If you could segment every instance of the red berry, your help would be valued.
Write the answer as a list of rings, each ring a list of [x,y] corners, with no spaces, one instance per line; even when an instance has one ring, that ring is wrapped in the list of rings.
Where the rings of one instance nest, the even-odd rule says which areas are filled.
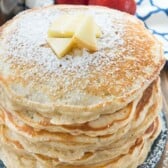
[[[100,5],[105,6],[116,9],[123,11],[124,11],[131,14],[135,14],[136,10],[136,4],[135,0],[89,0],[89,4],[92,5]]]
[[[118,8],[119,10],[127,12],[131,14],[135,14],[136,10],[136,4],[134,0],[118,0],[121,2],[118,4]]]
[[[117,2],[118,4],[117,0],[89,0],[89,4],[92,5],[97,5],[111,7],[112,8],[113,6],[113,8],[117,7]]]
[[[88,4],[88,0],[57,0],[57,3],[60,4],[82,4],[87,5]]]

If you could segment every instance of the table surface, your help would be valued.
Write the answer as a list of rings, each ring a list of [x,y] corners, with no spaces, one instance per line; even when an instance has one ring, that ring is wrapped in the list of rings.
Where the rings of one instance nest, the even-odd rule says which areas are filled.
[[[161,77],[161,83],[163,98],[163,110],[166,114],[167,120],[168,122],[168,61],[165,66],[160,75]],[[167,143],[164,154],[161,159],[160,164],[159,162],[158,168],[168,168],[168,141]]]

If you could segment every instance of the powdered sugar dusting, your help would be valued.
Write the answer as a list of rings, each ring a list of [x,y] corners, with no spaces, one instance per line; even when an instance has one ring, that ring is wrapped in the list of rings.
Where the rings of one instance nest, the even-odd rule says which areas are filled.
[[[32,101],[45,102],[54,102],[66,104],[87,105],[95,104],[104,101],[104,99],[109,100],[116,96],[120,97],[128,92],[131,88],[140,86],[139,82],[142,78],[139,73],[143,67],[138,61],[134,63],[137,66],[131,66],[127,67],[126,61],[130,62],[129,58],[134,56],[135,52],[137,56],[141,55],[141,50],[137,50],[137,45],[142,41],[137,41],[136,46],[132,47],[132,36],[129,32],[128,27],[128,21],[132,27],[139,25],[135,18],[121,12],[101,7],[65,7],[61,8],[52,6],[47,8],[32,10],[22,13],[17,17],[8,25],[3,33],[6,32],[2,41],[5,46],[5,55],[0,56],[3,63],[3,69],[0,65],[0,70],[4,76],[9,77],[12,81],[10,86],[15,93],[23,96]],[[74,49],[63,58],[59,59],[54,53],[47,43],[47,33],[49,26],[56,18],[65,13],[67,14],[76,15],[83,13],[93,15],[95,21],[102,31],[102,36],[97,39],[98,43],[98,51],[91,53],[84,49]],[[134,31],[135,36],[139,37],[138,32]],[[143,57],[144,60],[149,58],[147,57]],[[137,73],[139,77],[135,77]],[[151,61],[149,66],[152,66]],[[124,67],[121,70],[120,66]],[[131,85],[134,81],[134,86]]]
[[[110,60],[115,54],[118,45],[122,45],[123,41],[122,40],[123,26],[120,24],[112,24],[112,22],[119,18],[117,17],[123,17],[121,13],[116,17],[114,11],[114,16],[106,12],[103,13],[98,10],[89,9],[87,12],[93,15],[97,24],[100,28],[104,35],[98,40],[98,45],[99,51],[91,54],[85,49],[81,50],[77,49],[68,54],[67,56],[62,59],[58,59],[51,49],[47,46],[46,41],[48,28],[51,22],[65,12],[58,9],[47,9],[40,12],[35,12],[31,13],[31,12],[21,16],[18,20],[16,26],[17,28],[15,32],[12,36],[7,38],[9,47],[8,48],[8,55],[12,55],[14,60],[20,60],[20,59],[26,63],[33,62],[37,62],[35,63],[44,66],[43,70],[47,72],[58,73],[58,74],[63,73],[68,70],[73,72],[77,70],[77,67],[81,69],[77,75],[85,75],[88,73],[87,70],[89,65],[94,65],[94,67],[101,68],[102,63],[100,58],[105,56],[104,50],[110,49],[111,50],[104,59],[104,64],[107,64]],[[72,11],[68,11],[72,14],[75,14]]]

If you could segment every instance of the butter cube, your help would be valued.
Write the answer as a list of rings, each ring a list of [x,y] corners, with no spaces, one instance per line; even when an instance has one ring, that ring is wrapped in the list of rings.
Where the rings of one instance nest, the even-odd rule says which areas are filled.
[[[79,14],[81,15],[63,15],[57,18],[50,26],[48,32],[48,36],[50,37],[69,38],[73,36],[76,30],[79,26],[81,22],[81,20],[86,16],[83,14]],[[100,29],[94,21],[95,26],[96,36],[96,37],[100,37],[102,34]]]
[[[47,38],[47,41],[50,46],[57,56],[60,58],[62,57],[69,52],[72,48],[74,44],[72,38]]]
[[[97,50],[96,35],[96,31],[94,21],[92,16],[88,15],[86,15],[84,19],[81,22],[81,23],[77,29],[72,39],[73,39],[74,42],[78,45],[84,47],[82,48],[86,48],[90,51],[95,51]]]

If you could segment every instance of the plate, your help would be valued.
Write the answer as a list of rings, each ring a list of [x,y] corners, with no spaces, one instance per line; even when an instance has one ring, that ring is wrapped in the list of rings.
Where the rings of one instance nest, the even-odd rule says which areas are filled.
[[[156,140],[154,142],[146,160],[143,164],[138,167],[139,168],[156,168],[156,167],[159,162],[164,151],[167,140],[168,130],[166,118],[165,114],[162,111],[160,114],[162,121],[162,130],[160,134]]]
[[[138,167],[139,168],[155,168],[160,160],[164,150],[166,143],[167,139],[168,131],[167,123],[165,115],[162,111],[160,114],[162,121],[162,130],[160,134],[156,140],[154,142],[146,160],[143,164]],[[5,167],[1,161],[0,162],[0,168],[5,168]]]

